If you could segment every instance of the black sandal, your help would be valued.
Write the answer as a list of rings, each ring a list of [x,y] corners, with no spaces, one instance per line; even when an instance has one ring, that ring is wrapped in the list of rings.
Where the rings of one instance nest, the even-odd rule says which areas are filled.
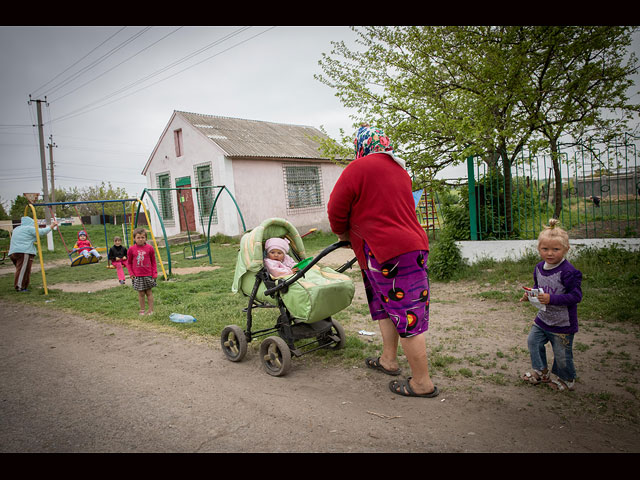
[[[394,380],[389,383],[389,387],[392,392],[402,396],[413,397],[419,397],[432,398],[438,396],[439,392],[438,388],[434,384],[434,389],[432,392],[425,394],[419,394],[414,392],[411,387],[409,380],[412,378],[410,377],[405,380],[400,381]]]
[[[380,362],[380,357],[375,358],[371,357],[366,359],[365,363],[366,363],[367,367],[380,371],[388,375],[396,376],[401,374],[401,369],[399,368],[395,370],[389,370],[382,366]]]

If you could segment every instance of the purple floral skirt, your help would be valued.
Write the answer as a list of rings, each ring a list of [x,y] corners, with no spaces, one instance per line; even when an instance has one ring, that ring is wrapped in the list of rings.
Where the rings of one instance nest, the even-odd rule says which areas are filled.
[[[427,263],[428,251],[424,250],[409,252],[390,259],[383,264],[379,264],[365,242],[364,252],[367,259],[368,269],[362,271],[366,294],[372,319],[377,320],[389,318],[393,321],[400,337],[411,337],[427,331],[429,324],[429,299],[430,295]]]

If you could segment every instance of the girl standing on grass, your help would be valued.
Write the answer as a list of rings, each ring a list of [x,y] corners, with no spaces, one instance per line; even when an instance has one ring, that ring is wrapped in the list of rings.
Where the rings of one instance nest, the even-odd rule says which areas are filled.
[[[149,315],[153,314],[153,299],[152,288],[156,286],[157,270],[156,263],[155,252],[152,246],[146,243],[147,237],[145,228],[140,227],[133,230],[134,244],[128,250],[127,255],[126,266],[132,280],[132,286],[139,294],[140,315]],[[148,304],[148,310],[145,314],[145,296]]]
[[[577,305],[582,299],[581,281],[583,274],[564,258],[569,248],[569,240],[567,232],[558,226],[558,219],[551,219],[548,226],[541,231],[538,238],[538,250],[542,259],[534,269],[534,288],[541,288],[544,293],[538,293],[537,298],[542,305],[535,319],[528,337],[528,345],[533,371],[525,373],[521,379],[532,384],[545,383],[558,390],[573,390],[576,376],[572,348],[574,336],[578,329]],[[551,343],[554,356],[554,361],[551,372],[556,378],[552,379],[548,370],[545,346],[547,342]],[[521,298],[521,302],[529,299],[526,292]]]

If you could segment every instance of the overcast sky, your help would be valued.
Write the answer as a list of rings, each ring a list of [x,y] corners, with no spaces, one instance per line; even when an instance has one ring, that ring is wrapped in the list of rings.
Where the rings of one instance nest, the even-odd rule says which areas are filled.
[[[45,144],[53,137],[56,187],[96,185],[104,180],[124,189],[132,196],[139,196],[146,184],[141,172],[174,110],[257,120],[323,127],[336,138],[340,128],[350,131],[352,120],[331,89],[312,77],[321,70],[318,64],[323,52],[329,53],[332,41],[352,42],[356,35],[347,27],[142,27],[0,27],[0,197],[7,210],[16,196],[26,192],[42,192],[42,185],[35,102],[28,103],[30,94],[33,100],[46,98],[48,106],[42,103]],[[45,151],[48,166],[49,148]]]
[[[103,181],[125,188],[131,196],[139,196],[147,182],[140,173],[174,110],[257,120],[323,127],[336,139],[340,128],[352,131],[352,119],[330,88],[314,79],[314,74],[322,73],[318,63],[323,53],[330,53],[331,41],[343,41],[354,46],[355,33],[347,27],[274,27],[118,27],[54,27],[0,26],[0,199],[7,210],[17,194],[42,191],[40,156],[36,124],[36,103],[28,100],[48,100],[43,106],[45,144],[53,137],[56,187],[96,185]],[[635,36],[634,50],[638,56],[639,35]],[[46,148],[47,166],[50,150]]]

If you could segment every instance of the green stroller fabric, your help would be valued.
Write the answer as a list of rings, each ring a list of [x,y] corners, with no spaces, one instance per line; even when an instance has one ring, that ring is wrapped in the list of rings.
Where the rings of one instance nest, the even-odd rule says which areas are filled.
[[[349,306],[355,293],[355,285],[349,277],[328,267],[320,267],[316,263],[305,275],[289,287],[286,293],[279,292],[283,302],[294,320],[310,323],[327,318]],[[246,296],[250,295],[255,284],[256,274],[263,266],[264,244],[269,238],[276,237],[289,239],[291,247],[299,258],[306,258],[303,241],[295,227],[285,219],[271,218],[252,230],[244,234],[241,239],[232,289],[234,293],[240,292]],[[275,298],[263,294],[267,286],[262,282],[256,295],[256,300],[276,305]],[[279,277],[285,279],[291,276]]]

